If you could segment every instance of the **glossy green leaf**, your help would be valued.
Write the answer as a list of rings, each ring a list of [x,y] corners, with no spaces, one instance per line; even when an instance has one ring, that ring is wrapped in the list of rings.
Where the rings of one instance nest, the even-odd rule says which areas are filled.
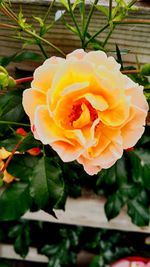
[[[145,75],[146,76],[150,76],[150,65],[148,62],[146,65],[145,63],[141,70],[141,74]]]
[[[14,182],[13,184],[6,186],[8,185],[6,185],[1,188],[0,189],[0,220],[3,221],[14,220],[20,218],[30,207],[31,199],[29,193],[29,188],[27,183],[19,182]]]
[[[128,210],[127,212],[131,218],[133,223],[139,226],[145,226],[149,224],[150,216],[149,212],[149,208],[145,206],[141,203],[135,199],[128,201]]]
[[[18,178],[22,181],[24,181],[28,182],[32,175],[32,172],[34,168],[38,163],[39,158],[28,155],[26,155],[16,154],[10,162],[7,168],[8,172],[12,174],[14,176]]]
[[[29,149],[34,148],[32,147],[37,147],[41,145],[40,141],[36,140],[31,132],[29,132],[24,138],[22,143],[19,148],[20,153],[21,152],[24,152],[28,150]]]
[[[128,179],[128,175],[126,166],[125,159],[123,156],[122,158],[117,161],[115,165],[116,175],[116,181],[119,187],[120,187],[125,184],[126,184]]]
[[[59,165],[55,161],[55,160],[44,156],[40,160],[39,158],[38,164],[34,167],[32,175],[30,187],[30,191],[31,195],[34,199],[39,208],[44,209],[47,205],[51,208],[54,208],[61,201],[64,196],[64,184],[62,176],[62,172]]]
[[[22,93],[18,90],[14,91],[8,92],[7,93],[1,96],[0,97],[0,121],[13,121],[17,122],[21,120],[25,114],[22,105]]]
[[[104,207],[105,208],[105,212],[108,219],[109,220],[117,216],[119,213],[124,204],[123,198],[122,197],[120,193],[118,192],[117,192],[113,194],[108,197]]]
[[[96,9],[100,11],[108,18],[109,16],[109,11],[108,7],[107,7],[100,5],[96,5]]]

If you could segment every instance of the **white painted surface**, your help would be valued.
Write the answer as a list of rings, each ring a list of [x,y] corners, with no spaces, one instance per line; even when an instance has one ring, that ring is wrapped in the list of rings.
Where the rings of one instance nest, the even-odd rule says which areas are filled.
[[[96,197],[87,198],[83,197],[81,197],[77,199],[68,198],[66,205],[66,209],[65,211],[59,210],[55,210],[56,215],[58,219],[56,219],[52,216],[43,211],[33,212],[35,213],[27,212],[23,217],[23,218],[33,220],[40,220],[48,222],[61,223],[69,224],[74,225],[78,225],[96,227],[102,228],[122,230],[128,231],[145,232],[150,233],[150,226],[146,227],[138,227],[132,223],[130,218],[127,214],[126,209],[122,209],[122,210],[119,216],[115,218],[108,222],[108,221],[104,212],[104,199]]]

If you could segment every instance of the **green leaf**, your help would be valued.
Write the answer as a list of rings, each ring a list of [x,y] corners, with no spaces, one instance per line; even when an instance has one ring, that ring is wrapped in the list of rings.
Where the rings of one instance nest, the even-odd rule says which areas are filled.
[[[103,13],[108,19],[109,17],[109,9],[107,7],[100,5],[96,5],[96,9],[97,9]]]
[[[31,199],[29,193],[29,188],[27,183],[19,182],[14,182],[13,184],[4,186],[5,187],[0,188],[0,220],[3,221],[14,220],[20,218],[30,207]]]
[[[135,149],[135,150],[128,153],[128,155],[132,164],[132,176],[134,181],[140,183],[142,186],[143,184],[145,188],[150,190],[150,178],[149,180],[150,174],[150,152],[148,149],[144,149],[140,148],[139,149]]]
[[[118,192],[117,192],[113,194],[108,197],[104,207],[106,215],[108,219],[109,220],[117,216],[119,213],[124,204],[124,203],[123,199],[121,195],[118,190]]]
[[[31,242],[29,233],[30,231],[29,225],[24,225],[26,226],[23,226],[20,233],[16,238],[15,243],[14,241],[14,246],[15,252],[21,256],[23,258],[25,258],[28,253],[29,249],[30,242]]]
[[[1,59],[1,65],[5,67],[9,65],[12,62],[20,62],[26,60],[31,60],[38,61],[42,60],[42,56],[39,54],[34,52],[28,51],[24,51],[20,53],[16,53],[10,56],[6,56],[2,58]]]
[[[72,8],[73,12],[74,10],[75,9],[77,5],[82,4],[83,1],[81,0],[75,0],[73,4]]]
[[[128,175],[125,162],[125,158],[123,157],[117,161],[115,165],[116,169],[116,180],[119,187],[120,187],[125,184],[126,184],[128,179]]]
[[[0,146],[5,148],[7,150],[11,152],[16,146],[18,142],[22,139],[22,137],[18,135],[10,135],[10,137],[4,140],[1,140],[0,142]]]
[[[148,62],[146,65],[145,63],[141,70],[141,74],[145,75],[146,76],[150,76],[150,65]]]
[[[138,226],[144,226],[149,225],[150,216],[149,213],[149,208],[144,206],[144,205],[135,199],[128,201],[128,210],[127,212],[131,218],[133,223],[137,225]]]
[[[48,264],[48,267],[61,267],[62,266],[60,262],[60,259],[56,257],[52,257],[52,260],[51,258]]]
[[[68,10],[69,10],[69,6],[67,0],[60,0],[60,3]]]
[[[12,160],[10,162],[7,168],[8,172],[12,174],[14,176],[18,178],[22,181],[28,182],[32,175],[32,172],[34,168],[38,163],[39,158],[28,155],[14,155]]]
[[[122,71],[123,69],[123,62],[120,50],[117,44],[116,43],[116,48],[117,60],[119,64],[120,62],[121,68]]]
[[[35,140],[35,139],[32,133],[30,132],[24,137],[23,141],[18,150],[21,152],[24,152],[28,150],[29,149],[40,146],[41,145],[40,141]]]
[[[44,22],[42,18],[37,16],[33,16],[33,17],[40,25],[42,28],[44,26]]]
[[[78,35],[78,32],[75,27],[72,26],[68,23],[67,22],[64,18],[63,16],[63,22],[66,27],[74,33]]]
[[[60,203],[64,196],[64,184],[62,176],[62,172],[59,165],[57,164],[55,160],[44,156],[40,160],[39,158],[38,164],[34,167],[31,180],[30,189],[31,195],[34,199],[39,208],[44,209],[47,205],[52,209]]]
[[[14,91],[8,92],[0,97],[0,120],[5,121],[14,121],[15,118],[15,122],[17,122],[21,120],[24,116],[25,114],[22,105],[22,94],[20,91],[16,90]]]

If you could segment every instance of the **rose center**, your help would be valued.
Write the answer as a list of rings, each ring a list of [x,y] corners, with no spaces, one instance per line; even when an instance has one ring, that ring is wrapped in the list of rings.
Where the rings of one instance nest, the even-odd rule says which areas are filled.
[[[82,99],[73,105],[72,108],[71,113],[69,115],[69,121],[71,124],[71,126],[75,127],[80,128],[88,124],[98,118],[97,111],[93,107],[86,99]]]

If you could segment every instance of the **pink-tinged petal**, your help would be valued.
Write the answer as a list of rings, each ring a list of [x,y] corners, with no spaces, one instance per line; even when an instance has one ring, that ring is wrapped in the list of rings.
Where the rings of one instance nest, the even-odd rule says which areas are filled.
[[[34,122],[35,110],[37,107],[37,106],[41,105],[45,105],[46,103],[46,95],[42,92],[39,91],[32,88],[30,89],[26,89],[23,93],[23,104],[22,102],[25,111],[29,117],[32,125]]]
[[[100,154],[100,156],[94,159],[91,159],[92,165],[98,165],[105,169],[109,168],[113,165],[114,165],[117,160],[121,158],[123,154],[123,150],[122,147],[117,144],[114,143],[110,143],[106,149]]]
[[[101,169],[101,167],[99,166],[95,166],[91,165],[91,164],[90,160],[87,159],[81,156],[82,157],[80,157],[77,159],[78,163],[82,164],[85,171],[86,172],[90,175],[93,176],[91,175],[96,175]]]
[[[90,52],[86,54],[85,59],[86,60],[90,62],[96,66],[94,67],[98,67],[98,66],[106,64],[107,60],[107,56],[105,52],[101,51],[90,51]]]
[[[81,60],[85,57],[87,53],[82,49],[78,49],[74,51],[73,52],[68,54],[66,58],[69,59],[76,59]]]
[[[111,267],[130,267],[131,266],[131,262],[130,262],[126,260],[120,260],[120,261],[111,265]]]
[[[63,129],[56,125],[56,124],[48,111],[47,106],[38,106],[35,113],[35,127],[38,135],[43,144],[50,144],[56,141],[63,141],[68,143],[74,145],[74,142],[84,146],[85,144],[85,139],[81,131],[79,130],[67,130]]]
[[[49,145],[53,146],[52,147],[57,153],[64,162],[68,162],[76,160],[83,152],[84,148],[82,147],[77,143],[76,143],[72,145],[66,142],[62,141],[58,141],[56,142],[55,142]]]
[[[65,62],[65,59],[60,57],[52,56],[52,57],[45,60],[44,65],[50,65],[51,68],[51,64],[61,64]]]
[[[143,86],[139,86],[135,87],[132,87],[127,89],[125,93],[126,93],[126,95],[130,97],[131,101],[131,104],[136,106],[146,111],[148,111],[149,107],[145,97],[143,93]]]
[[[33,76],[33,80],[31,84],[31,87],[43,92],[46,93],[49,88],[51,88],[52,82],[57,71],[59,67],[59,65],[55,64],[50,64],[47,62],[48,63],[44,64],[36,69]]]
[[[121,133],[123,140],[123,148],[126,149],[134,146],[140,138],[144,132],[145,128],[144,127],[146,119],[147,112],[135,106],[132,106],[130,110],[129,120],[128,121],[121,129]]]

